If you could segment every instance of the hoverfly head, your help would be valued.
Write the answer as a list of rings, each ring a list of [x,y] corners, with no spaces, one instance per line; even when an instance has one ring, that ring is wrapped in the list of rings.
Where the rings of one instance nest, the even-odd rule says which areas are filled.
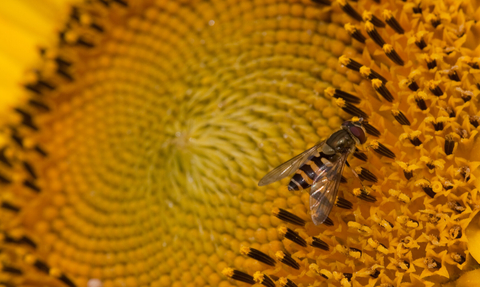
[[[348,131],[350,135],[354,138],[356,142],[362,144],[366,142],[366,132],[363,126],[364,119],[360,117],[358,121],[346,121],[342,124],[342,128]]]

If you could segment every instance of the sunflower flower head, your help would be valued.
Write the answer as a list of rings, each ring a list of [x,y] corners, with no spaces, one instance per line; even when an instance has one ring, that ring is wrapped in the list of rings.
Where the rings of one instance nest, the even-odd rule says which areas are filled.
[[[233,285],[294,286],[437,286],[442,283],[466,286],[478,272],[475,267],[480,255],[475,239],[479,236],[478,168],[480,161],[477,137],[480,115],[478,110],[480,50],[478,43],[480,6],[475,1],[374,1],[370,0],[260,1],[155,1],[97,0],[72,6],[69,20],[59,32],[59,45],[41,49],[41,63],[25,77],[23,95],[27,98],[5,116],[0,154],[1,212],[1,274],[6,286],[228,286]],[[334,208],[322,226],[312,223],[308,192],[289,191],[287,179],[260,188],[256,183],[267,171],[329,136],[347,119],[363,119],[368,138],[349,161],[352,170],[345,170]]]

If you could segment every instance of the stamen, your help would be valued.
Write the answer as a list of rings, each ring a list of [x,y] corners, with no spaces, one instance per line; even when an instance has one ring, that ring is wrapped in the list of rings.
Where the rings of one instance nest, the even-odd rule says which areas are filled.
[[[2,200],[0,207],[7,210],[15,212],[19,212],[20,210],[20,208],[10,203],[3,201]]]
[[[390,189],[389,191],[389,195],[390,195],[397,198],[400,201],[404,203],[410,203],[411,201],[410,197],[408,196],[404,193],[398,190]]]
[[[368,115],[364,112],[355,106],[347,102],[342,99],[337,99],[336,102],[339,107],[346,112],[354,116],[361,118],[368,119]]]
[[[383,156],[390,158],[395,158],[395,154],[384,145],[382,143],[378,142],[375,142],[371,144],[374,151]]]
[[[428,69],[430,70],[434,69],[437,65],[436,59],[434,59],[430,58],[427,54],[425,57],[425,60],[427,64]]]
[[[335,200],[335,205],[340,208],[345,209],[351,209],[353,208],[353,204],[347,200],[341,197],[337,197],[336,202]]]
[[[398,54],[393,48],[393,46],[389,44],[385,44],[382,48],[388,57],[395,63],[399,65],[404,66],[404,62]]]
[[[322,223],[328,226],[332,226],[334,225],[333,220],[331,220],[328,216],[325,221]]]
[[[353,155],[355,157],[363,161],[367,161],[368,159],[368,158],[366,154],[358,150],[356,150]]]
[[[416,102],[419,109],[423,111],[427,109],[427,106],[425,100],[427,97],[426,93],[422,91],[420,91],[414,95],[414,98]]]
[[[23,160],[23,165],[25,169],[33,179],[37,179],[36,173],[35,172],[33,168],[28,162],[24,161]]]
[[[465,256],[461,255],[460,253],[454,252],[455,253],[451,253],[450,256],[452,260],[461,265],[462,264],[466,261],[466,260]]]
[[[364,44],[366,40],[366,38],[358,29],[358,28],[353,25],[349,23],[346,23],[344,27],[347,32],[351,35],[351,37]]]
[[[421,180],[417,180],[415,183],[416,186],[420,186],[425,193],[432,198],[434,198],[436,194],[433,190],[430,184],[431,183],[424,179],[420,179]]]
[[[446,154],[447,155],[448,155],[452,154],[455,146],[455,141],[454,141],[452,136],[450,135],[446,135],[445,138],[444,150]]]
[[[373,136],[378,137],[382,134],[374,126],[370,125],[370,123],[366,121],[365,121],[364,120],[363,125],[367,133]]]
[[[458,82],[462,81],[461,80],[456,70],[452,70],[448,75],[451,80]]]
[[[253,277],[255,282],[263,285],[267,287],[275,287],[275,284],[271,278],[264,274],[259,271],[257,271],[254,275]]]
[[[359,168],[357,168],[356,171],[359,176],[362,180],[365,180],[376,183],[378,180],[378,179],[372,172],[365,168],[361,167]]]
[[[6,176],[0,174],[0,183],[4,184],[8,184],[12,183],[12,180],[8,179]]]
[[[352,70],[359,72],[362,65],[354,60],[345,56],[341,56],[339,59],[340,64],[341,64]]]
[[[384,84],[388,81],[385,78],[376,72],[365,66],[362,66],[359,70],[362,76],[363,76],[368,79],[372,80],[373,79],[380,79]]]
[[[453,210],[459,214],[463,213],[466,209],[465,207],[464,207],[459,203],[455,201],[450,201],[448,202],[447,203],[448,207]]]
[[[369,202],[376,202],[376,198],[369,193],[365,188],[355,188],[353,191],[354,195],[358,197],[360,199]]]
[[[372,85],[376,92],[378,92],[383,98],[389,102],[392,102],[394,99],[390,92],[389,91],[385,86],[381,80],[377,79],[372,79]]]
[[[380,35],[373,24],[369,21],[366,21],[365,26],[367,33],[377,45],[381,48],[386,44],[386,43]]]
[[[441,263],[430,257],[426,257],[424,262],[427,268],[432,271],[439,270],[441,267],[442,266]]]
[[[388,248],[383,244],[379,242],[378,241],[371,238],[370,237],[367,241],[369,245],[377,251],[386,255],[389,253]]]
[[[329,251],[329,247],[327,243],[326,243],[322,240],[316,237],[312,237],[308,239],[309,241],[308,243],[312,246],[316,248],[323,249],[321,250]]]
[[[360,22],[363,20],[360,14],[345,0],[337,0],[341,7],[344,12],[354,19]]]
[[[408,125],[408,127],[411,123],[410,122],[403,113],[402,111],[398,110],[392,110],[391,112],[394,117],[397,121],[398,122],[402,125]]]
[[[389,10],[384,10],[383,14],[384,18],[388,25],[398,33],[400,34],[404,34],[404,30],[398,22],[394,17],[392,12]]]
[[[36,185],[28,179],[23,182],[23,184],[24,186],[38,193],[41,192],[41,189]]]
[[[354,104],[357,104],[361,102],[361,99],[355,96],[341,90],[335,89],[331,87],[330,87],[326,89],[325,90],[325,94],[331,97],[338,98],[336,99],[340,98],[346,101],[347,102]]]
[[[470,124],[472,124],[476,129],[480,124],[480,116],[469,116],[469,120]]]
[[[276,258],[281,262],[295,269],[299,270],[300,268],[300,264],[292,258],[290,254],[282,252],[283,251],[279,251],[275,253]]]
[[[443,95],[443,92],[439,86],[438,87],[439,82],[433,81],[429,81],[428,84],[429,89],[432,93],[433,94],[438,97]]]
[[[275,266],[276,261],[268,255],[264,253],[263,252],[253,248],[249,248],[244,246],[242,246],[240,250],[240,253],[263,263],[271,266]]]
[[[306,247],[307,245],[306,241],[296,232],[286,227],[280,227],[278,230],[280,234],[283,234],[285,238],[286,238],[299,245],[303,247]]]
[[[304,226],[306,222],[295,214],[291,213],[286,210],[280,208],[276,208],[276,207],[272,209],[272,214],[281,220],[295,225]]]
[[[347,180],[342,174],[340,182],[343,183],[347,183]]]
[[[287,278],[283,277],[282,277],[276,282],[279,283],[281,287],[298,287],[298,285],[294,283],[294,282]]]
[[[460,225],[453,225],[449,230],[449,234],[452,239],[458,239],[462,237],[462,230]]]
[[[256,283],[251,275],[248,274],[240,271],[239,270],[235,270],[231,268],[225,268],[224,270],[223,268],[222,274],[226,276],[235,280],[239,281],[252,285]]]
[[[331,2],[327,0],[311,0],[311,1],[316,3],[319,4],[327,6],[331,5]]]
[[[385,27],[385,23],[378,18],[371,12],[367,10],[365,10],[362,15],[362,17],[365,22],[370,21],[374,26],[379,27]]]

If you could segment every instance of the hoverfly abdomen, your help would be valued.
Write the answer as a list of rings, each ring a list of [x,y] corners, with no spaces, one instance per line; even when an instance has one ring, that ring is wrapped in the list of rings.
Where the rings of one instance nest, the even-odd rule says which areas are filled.
[[[319,172],[322,168],[326,170],[333,165],[332,162],[336,159],[336,154],[331,155],[327,155],[321,152],[319,156],[315,156],[313,157],[299,168],[291,179],[288,186],[289,191],[296,191],[306,189],[310,187],[318,176],[320,176]]]

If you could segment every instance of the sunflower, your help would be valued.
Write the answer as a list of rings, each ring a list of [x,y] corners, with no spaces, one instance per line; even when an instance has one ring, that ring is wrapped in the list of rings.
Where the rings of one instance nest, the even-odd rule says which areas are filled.
[[[24,48],[7,50],[1,59],[5,91],[0,154],[1,214],[0,284],[7,286],[248,286],[256,284],[267,286],[470,286],[478,281],[480,218],[478,169],[480,158],[478,144],[480,72],[480,5],[479,1],[291,0],[215,0],[209,1],[93,0],[69,4],[66,10],[54,0],[43,6],[27,0],[1,7],[8,38]],[[287,179],[259,188],[258,182],[268,171],[326,138],[349,119],[364,118],[367,140],[348,162],[355,172],[345,169],[336,204],[324,225],[312,223],[308,192],[289,191]],[[24,20],[13,20],[17,10]],[[31,49],[39,46],[37,58]]]

